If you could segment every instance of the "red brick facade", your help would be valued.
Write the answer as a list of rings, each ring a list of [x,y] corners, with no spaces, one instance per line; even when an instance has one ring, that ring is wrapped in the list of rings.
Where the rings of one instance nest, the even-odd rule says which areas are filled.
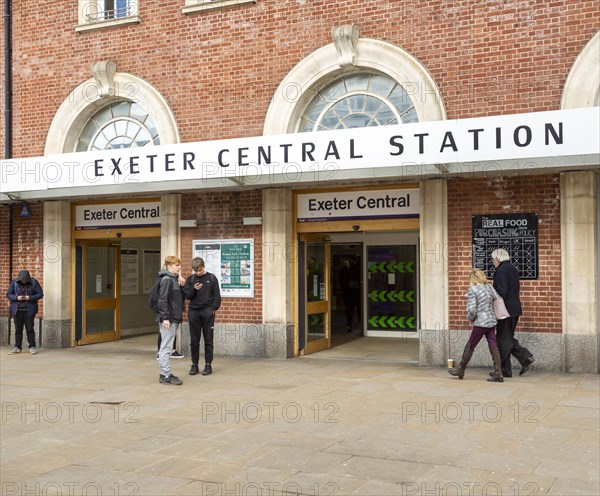
[[[493,174],[485,178],[453,180],[448,181],[448,252],[449,278],[449,329],[464,329],[469,327],[466,317],[466,294],[472,262],[472,215],[499,213],[521,213],[530,212],[538,214],[538,241],[539,275],[538,280],[521,280],[521,295],[523,315],[519,321],[519,330],[530,332],[562,332],[561,252],[560,237],[560,179],[558,175],[547,175],[539,176],[523,175],[508,177]]]
[[[226,239],[254,239],[254,269],[256,275],[254,279],[254,298],[223,298],[219,316],[220,322],[235,323],[262,324],[262,284],[260,274],[262,274],[262,226],[251,225],[247,226],[243,225],[243,217],[260,217],[262,213],[262,194],[260,190],[244,192],[227,192],[204,194],[187,194],[182,196],[182,214],[186,219],[196,218],[198,224],[196,228],[190,228],[182,229],[181,244],[182,273],[186,275],[191,273],[192,245],[193,240]]]
[[[262,0],[235,8],[185,15],[181,11],[185,0],[138,0],[141,23],[76,34],[77,2],[28,1],[13,1],[13,157],[43,156],[49,126],[60,105],[76,87],[91,77],[90,64],[104,60],[115,60],[118,70],[145,79],[166,98],[175,116],[182,143],[261,135],[268,106],[280,82],[299,61],[331,42],[331,27],[357,23],[362,37],[382,40],[402,47],[424,64],[439,88],[449,119],[558,109],[564,82],[578,54],[597,31],[600,6],[598,0],[544,2],[540,0],[502,1],[344,0],[328,1]],[[470,222],[472,213],[538,212],[540,223],[540,279],[523,282],[524,315],[521,326],[535,331],[561,332],[559,177],[555,175],[523,176],[449,180],[448,187],[450,328],[465,328],[463,297],[471,261]],[[228,322],[262,322],[261,226],[242,226],[243,216],[261,216],[261,191],[240,192],[184,194],[182,198],[183,218],[196,214],[199,227],[182,231],[182,258],[188,272],[192,239],[233,238],[255,238],[255,299],[227,299],[222,306]],[[30,202],[35,216],[22,220],[14,207],[14,271],[25,265],[43,282],[42,202]],[[1,211],[0,240],[3,256],[0,265],[0,279],[7,284],[9,243],[7,208]],[[125,97],[132,97],[126,88],[116,88]],[[0,125],[0,141],[4,142],[5,127]],[[6,66],[0,67],[2,81]]]
[[[302,3],[292,0],[263,0],[236,8],[186,15],[181,12],[185,0],[139,0],[141,23],[79,34],[75,32],[77,0],[66,2],[29,2],[13,1],[14,157],[43,155],[46,132],[59,106],[79,84],[91,77],[90,64],[102,60],[115,60],[118,71],[131,73],[148,81],[166,97],[176,117],[183,142],[261,135],[265,113],[278,84],[300,60],[331,41],[331,27],[358,23],[362,37],[375,38],[401,46],[422,62],[439,86],[449,119],[558,109],[563,84],[577,55],[598,29],[600,5],[597,1],[465,1],[451,2],[412,0],[399,2],[390,0],[313,0]],[[0,126],[0,139],[4,142],[4,126]]]
[[[10,281],[18,275],[19,270],[25,269],[30,271],[31,275],[44,285],[43,269],[45,252],[43,236],[43,207],[41,202],[30,203],[32,213],[31,217],[24,218],[19,216],[22,206],[19,202],[0,209],[0,250],[2,257],[0,264],[1,297],[6,303],[0,306],[0,317],[5,317],[9,315],[9,302],[5,296]],[[10,271],[10,256],[11,252],[10,233],[10,213],[11,209],[13,218],[12,261],[12,275]],[[43,316],[43,300],[39,301],[39,316]]]

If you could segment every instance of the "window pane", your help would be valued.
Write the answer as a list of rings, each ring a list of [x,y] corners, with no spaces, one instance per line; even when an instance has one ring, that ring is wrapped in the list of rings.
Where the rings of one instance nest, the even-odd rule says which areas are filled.
[[[339,123],[339,119],[334,115],[333,115],[329,112],[328,112],[321,122],[321,125],[329,129],[335,129]]]
[[[326,87],[318,93],[307,107],[301,119],[299,128],[299,132],[328,129],[386,125],[395,124],[402,122],[417,122],[418,118],[411,99],[402,86],[392,79],[384,75],[363,73],[344,76]],[[328,111],[322,112],[328,107]]]
[[[346,84],[347,92],[367,91],[370,77],[370,75],[366,74],[358,74],[350,77],[346,80]]]
[[[130,114],[130,104],[127,102],[122,102],[112,107],[113,116],[116,117],[128,117]]]
[[[380,125],[388,125],[393,123],[397,123],[397,119],[391,108],[386,105],[382,105],[381,107],[375,116],[375,118]]]
[[[332,108],[339,117],[342,118],[346,116],[350,113],[350,110],[347,99],[345,99],[340,102],[339,102]]]
[[[367,127],[371,120],[371,116],[361,113],[355,113],[350,115],[343,120],[343,128],[356,128]]]
[[[383,102],[380,100],[371,96],[367,96],[366,98],[365,107],[365,113],[372,114],[376,114],[379,109],[382,105]]]
[[[137,103],[132,103],[131,106],[129,115],[133,118],[143,123],[148,116],[147,112]]]
[[[322,93],[322,97],[325,101],[325,103],[331,104],[341,99],[347,92],[345,88],[343,79],[342,79],[326,88]]]
[[[362,112],[364,108],[365,102],[365,96],[363,95],[355,95],[348,98],[349,102],[350,108],[353,112]]]
[[[124,148],[134,146],[138,147],[157,144],[161,144],[157,129],[149,115],[139,104],[130,102],[120,102],[108,106],[101,110],[88,121],[78,141],[76,151],[83,151],[94,149]],[[94,138],[97,133],[98,137]],[[101,128],[102,132],[98,132]]]
[[[386,77],[378,75],[373,75],[370,80],[368,90],[373,93],[380,95],[387,98],[396,83],[392,80]]]
[[[412,101],[404,89],[400,86],[396,86],[393,91],[389,98],[391,102],[394,106],[399,112],[401,114],[405,112],[413,106]]]

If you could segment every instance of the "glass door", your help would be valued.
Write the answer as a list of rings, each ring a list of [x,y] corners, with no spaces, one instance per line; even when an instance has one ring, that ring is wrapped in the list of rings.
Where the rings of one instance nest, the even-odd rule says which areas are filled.
[[[75,339],[79,345],[118,340],[120,336],[119,324],[120,320],[120,314],[119,301],[117,297],[120,293],[119,287],[120,279],[120,244],[96,240],[78,242],[76,249],[75,314]]]
[[[409,335],[417,332],[418,327],[417,322],[417,254],[416,245],[394,245],[376,246],[368,245],[367,250],[367,278],[366,299],[367,303],[366,328],[367,335],[376,336]]]
[[[303,246],[301,252],[303,256],[302,262],[304,275],[300,286],[303,290],[304,304],[299,306],[304,308],[303,315],[300,315],[303,338],[305,353],[311,353],[331,348],[330,297],[330,241],[324,237],[316,235],[302,235]]]

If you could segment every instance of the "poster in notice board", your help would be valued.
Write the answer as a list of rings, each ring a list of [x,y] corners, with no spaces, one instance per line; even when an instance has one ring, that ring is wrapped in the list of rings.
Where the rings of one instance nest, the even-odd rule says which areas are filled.
[[[222,297],[254,297],[254,239],[221,239],[219,240],[195,240],[192,247],[193,257],[202,257],[205,263],[206,270],[214,274],[219,282]]]
[[[495,269],[491,259],[491,254],[495,249],[502,248],[506,249],[510,256],[511,262],[519,269],[519,279],[537,279],[539,271],[538,248],[538,213],[517,213],[510,214],[473,215],[472,224],[473,267],[483,270],[489,278],[493,278]]]

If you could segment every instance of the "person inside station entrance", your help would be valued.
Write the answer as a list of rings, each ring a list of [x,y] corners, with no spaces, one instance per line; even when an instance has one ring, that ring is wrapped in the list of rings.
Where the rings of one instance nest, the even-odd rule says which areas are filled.
[[[340,283],[342,287],[342,293],[344,301],[346,320],[346,328],[348,332],[352,332],[353,328],[352,328],[355,310],[357,315],[357,323],[360,323],[361,319],[361,276],[360,257],[357,256],[353,261],[343,261],[348,263],[348,268],[347,273],[344,273],[344,277],[347,278],[346,294],[344,296],[344,280],[340,271]]]

